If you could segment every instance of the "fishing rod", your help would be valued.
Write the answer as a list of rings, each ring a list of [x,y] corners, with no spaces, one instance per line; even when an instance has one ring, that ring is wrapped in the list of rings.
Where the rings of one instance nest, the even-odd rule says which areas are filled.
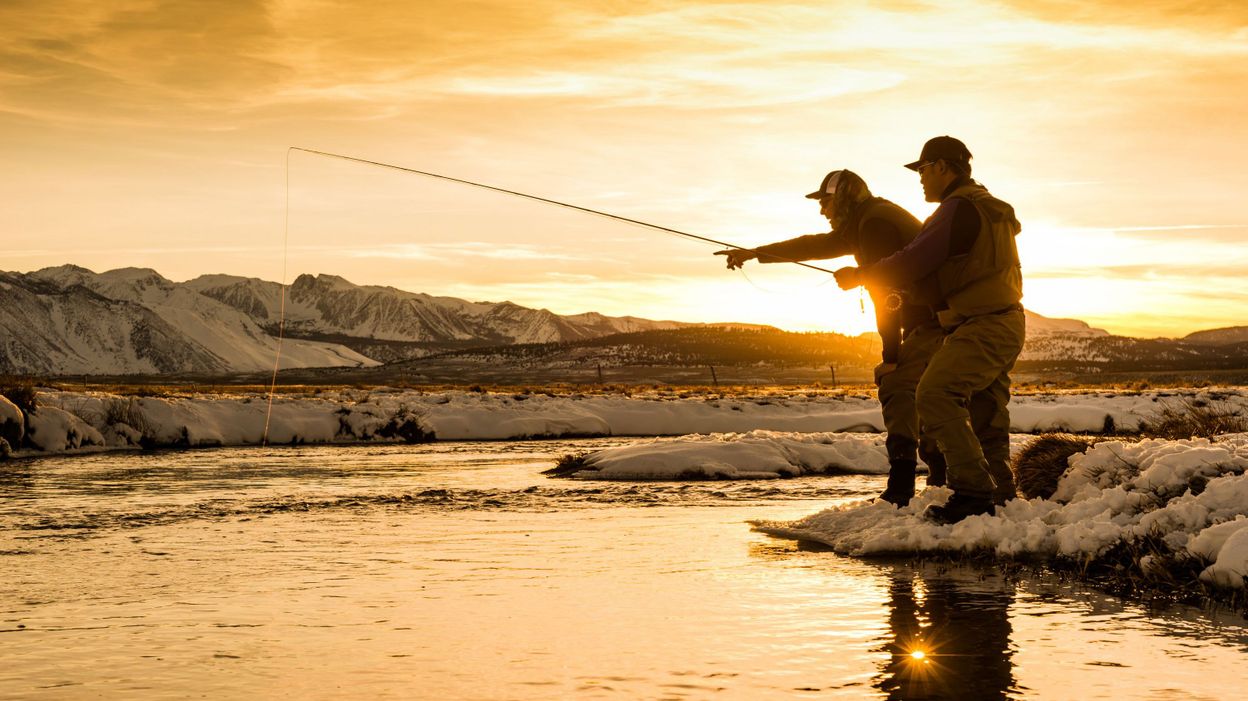
[[[363,158],[302,147],[289,146],[286,157],[286,210],[284,226],[283,264],[278,331],[275,359],[261,440],[261,444],[267,446],[274,398],[284,335],[286,292],[285,281],[287,273],[285,258],[286,243],[289,238],[290,198],[290,155],[295,151],[352,162],[375,166],[480,188],[557,206],[632,224],[683,237],[737,250],[752,250],[741,246],[651,223],[552,199],[473,181]],[[781,256],[767,254],[770,259],[791,263],[824,273],[835,274],[831,270]],[[863,303],[860,290],[860,308]]]
[[[672,234],[737,250],[752,250],[745,247],[639,220],[548,198],[454,177],[357,157],[300,147],[290,146],[289,151],[298,151],[321,156],[376,166],[467,185],[541,202],[608,218]],[[768,258],[790,263],[829,274],[834,274],[831,270],[799,261],[767,253]]]

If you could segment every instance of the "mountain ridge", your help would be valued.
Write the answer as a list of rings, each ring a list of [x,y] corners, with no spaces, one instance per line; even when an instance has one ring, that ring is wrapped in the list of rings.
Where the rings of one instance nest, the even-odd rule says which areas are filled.
[[[0,372],[14,374],[71,375],[126,375],[182,373],[220,374],[271,371],[278,352],[279,319],[286,313],[281,368],[366,367],[459,346],[570,341],[629,331],[684,327],[691,324],[587,313],[564,317],[544,309],[531,309],[509,302],[472,302],[379,286],[357,285],[336,275],[299,275],[288,288],[285,301],[280,283],[224,274],[210,274],[177,284],[149,268],[128,267],[97,273],[81,266],[67,264],[25,273],[0,271]]]
[[[811,338],[758,324],[713,324],[608,316],[595,312],[566,315],[505,302],[476,302],[376,285],[357,285],[335,274],[300,274],[287,288],[284,301],[280,283],[227,274],[206,274],[178,284],[149,268],[127,267],[98,273],[70,264],[24,273],[0,271],[0,373],[53,375],[210,374],[251,373],[272,370],[283,313],[282,369],[328,367],[364,368],[451,352],[472,358],[471,348],[493,349],[480,355],[482,363],[516,355],[506,347],[526,347],[528,362],[555,358],[560,347],[588,343],[581,356],[617,337],[623,344],[674,342],[650,333],[686,329],[720,329],[697,337],[764,348],[757,337],[731,333],[735,330],[768,330],[804,347]],[[1227,362],[1248,337],[1248,326],[1194,332],[1183,339],[1139,339],[1117,336],[1076,319],[1054,319],[1027,310],[1028,339],[1019,363],[1088,366],[1131,362],[1144,363]],[[808,351],[814,363],[831,353],[841,361],[868,362],[862,340],[875,334],[857,336],[815,335],[835,348]],[[635,349],[605,354],[610,357],[679,358],[681,362],[695,362],[688,351],[656,350]],[[756,354],[756,363],[770,356]]]

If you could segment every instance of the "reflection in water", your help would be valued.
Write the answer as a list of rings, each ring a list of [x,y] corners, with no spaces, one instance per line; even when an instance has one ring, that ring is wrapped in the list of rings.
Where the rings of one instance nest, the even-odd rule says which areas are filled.
[[[875,685],[893,699],[957,699],[962,700],[1001,699],[1017,690],[1012,670],[1008,608],[1013,600],[1013,586],[1003,583],[998,586],[945,574],[931,578],[914,569],[897,567],[891,574],[888,617],[890,637],[882,648],[889,656]]]

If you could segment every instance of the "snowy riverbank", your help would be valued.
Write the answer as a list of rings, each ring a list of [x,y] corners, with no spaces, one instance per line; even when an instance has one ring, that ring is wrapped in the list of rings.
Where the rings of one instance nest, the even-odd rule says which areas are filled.
[[[878,403],[871,395],[824,392],[681,396],[660,391],[613,394],[496,393],[465,391],[428,392],[380,388],[369,390],[328,390],[275,396],[270,413],[267,395],[120,396],[94,392],[40,391],[35,412],[27,415],[0,398],[0,425],[15,457],[143,447],[189,447],[259,445],[266,437],[269,444],[290,444],[514,439],[538,437],[603,436],[678,436],[692,434],[731,434],[767,431],[798,433],[854,432],[877,433],[884,429]],[[1012,431],[1019,433],[1058,431],[1099,432],[1108,429],[1131,431],[1163,408],[1193,403],[1221,406],[1248,415],[1248,392],[1242,389],[1206,389],[1122,393],[1112,392],[1030,394],[1015,397],[1011,406]]]
[[[953,525],[936,525],[920,517],[927,505],[942,502],[951,494],[946,488],[927,488],[907,507],[899,509],[885,502],[863,502],[829,509],[790,523],[756,523],[758,529],[775,535],[824,543],[840,553],[854,555],[950,552],[989,552],[998,556],[1060,560],[1087,565],[1111,556],[1135,576],[1187,585],[1182,579],[1187,573],[1210,585],[1243,589],[1248,576],[1248,434],[1240,433],[1215,438],[1172,441],[1152,439],[1138,442],[1104,441],[1071,458],[1052,499],[1014,499],[992,516],[975,516]]]
[[[791,523],[759,522],[755,527],[772,535],[826,544],[839,553],[855,556],[948,553],[989,553],[997,557],[1118,567],[1118,575],[1163,584],[1162,589],[1185,588],[1199,583],[1242,590],[1248,577],[1248,432],[1186,440],[1104,440],[1048,468],[1061,477],[1051,498],[1014,499],[992,516],[975,516],[953,525],[936,525],[921,517],[926,506],[944,502],[952,492],[940,487],[925,489],[907,507],[899,509],[886,502],[869,500],[832,508]],[[591,480],[756,479],[832,473],[888,473],[882,434],[791,434],[756,431],[746,434],[692,436],[607,449],[563,460],[564,476]],[[1033,436],[1016,433],[1010,439],[1014,458]]]

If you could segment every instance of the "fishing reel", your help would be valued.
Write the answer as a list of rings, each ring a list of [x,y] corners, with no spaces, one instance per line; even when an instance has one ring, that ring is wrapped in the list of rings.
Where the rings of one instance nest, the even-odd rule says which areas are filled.
[[[896,290],[890,290],[883,300],[883,309],[889,312],[896,312],[900,310],[904,302],[904,298],[900,292]],[[859,287],[859,297],[860,309],[865,315],[865,305],[864,288]]]

